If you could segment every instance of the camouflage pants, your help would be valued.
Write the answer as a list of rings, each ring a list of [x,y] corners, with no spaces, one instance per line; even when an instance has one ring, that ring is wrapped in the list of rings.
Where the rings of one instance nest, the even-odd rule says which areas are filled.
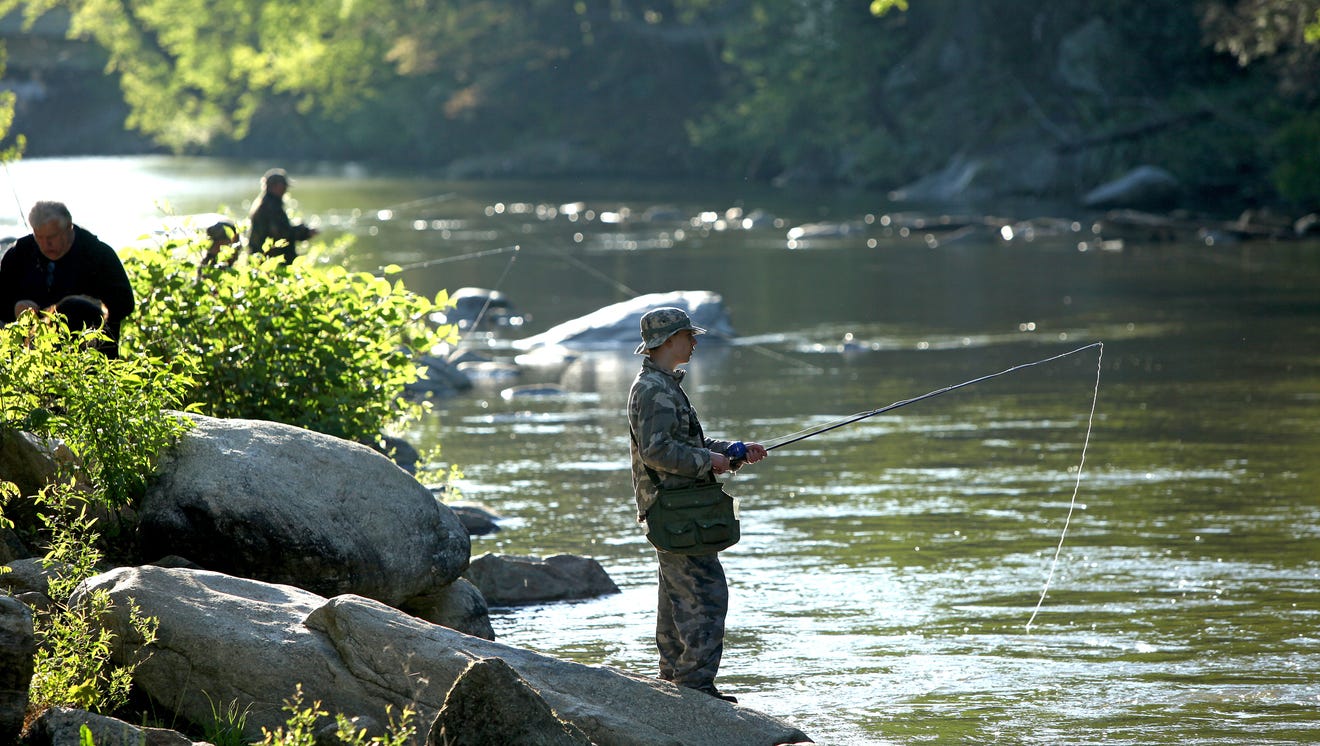
[[[659,652],[659,678],[693,689],[713,689],[722,655],[729,596],[726,577],[717,554],[693,556],[657,552],[659,563],[659,584],[656,640]]]

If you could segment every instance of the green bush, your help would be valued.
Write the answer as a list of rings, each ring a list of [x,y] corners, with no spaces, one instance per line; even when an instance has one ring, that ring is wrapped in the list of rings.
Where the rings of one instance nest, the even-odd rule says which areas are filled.
[[[303,707],[302,685],[298,685],[292,698],[285,701],[284,709],[290,716],[285,725],[273,731],[263,728],[263,739],[259,746],[315,746],[317,726],[329,713],[321,708],[319,700],[310,707]],[[396,719],[388,705],[386,711],[389,722],[387,735],[368,737],[364,731],[355,727],[347,717],[342,714],[335,715],[337,741],[347,746],[406,746],[416,733],[416,727],[412,722],[417,713],[406,706]]]
[[[114,603],[104,588],[84,594],[76,605],[70,598],[78,584],[97,573],[102,556],[97,547],[96,520],[89,515],[89,496],[73,480],[48,485],[39,496],[43,519],[50,536],[43,564],[54,573],[47,592],[55,604],[33,618],[34,635],[38,643],[29,693],[29,710],[35,713],[51,707],[69,707],[110,715],[128,703],[133,672],[144,658],[123,665],[112,661],[116,635],[100,622],[110,614]],[[158,620],[144,616],[130,601],[129,615],[132,631],[144,647],[155,640]]]
[[[90,347],[96,332],[72,332],[49,317],[27,314],[0,332],[0,408],[0,426],[61,439],[77,457],[77,476],[96,486],[99,495],[110,508],[127,505],[140,496],[158,453],[187,428],[187,420],[162,413],[183,407],[185,392],[192,388],[195,366],[183,360],[168,370],[159,359],[139,355],[112,361]]]
[[[279,260],[244,254],[231,266],[197,267],[204,248],[199,242],[177,242],[125,251],[125,265],[139,295],[139,310],[123,330],[127,355],[146,354],[172,361],[197,360],[200,367],[191,395],[201,413],[216,417],[272,420],[362,442],[376,442],[388,427],[416,414],[420,406],[404,398],[404,386],[419,379],[421,372],[414,357],[455,334],[452,327],[434,328],[425,317],[448,300],[443,292],[433,301],[409,292],[402,284],[318,260],[318,255],[300,256],[289,266]]]
[[[39,525],[17,526],[43,555],[43,565],[54,574],[47,590],[54,606],[34,616],[34,632],[38,645],[29,697],[29,710],[35,713],[52,706],[74,707],[109,714],[126,704],[134,664],[121,665],[111,662],[115,634],[98,623],[113,604],[107,592],[88,593],[77,606],[69,601],[76,585],[102,570],[101,519],[138,498],[160,452],[187,428],[187,420],[168,412],[181,406],[183,392],[192,384],[189,365],[167,372],[159,361],[144,357],[110,361],[92,347],[100,332],[73,333],[55,318],[30,314],[0,329],[0,428],[26,431],[64,442],[75,458],[59,461],[55,478],[34,496]],[[154,638],[155,622],[130,609],[133,632],[148,643]],[[0,482],[0,525],[14,525],[4,514],[7,501],[21,497],[14,483]]]

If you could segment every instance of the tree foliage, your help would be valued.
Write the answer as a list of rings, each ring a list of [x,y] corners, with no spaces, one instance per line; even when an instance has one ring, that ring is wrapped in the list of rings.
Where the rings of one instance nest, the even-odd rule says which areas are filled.
[[[1218,49],[1232,55],[1244,66],[1263,60],[1269,63],[1279,76],[1281,86],[1287,93],[1313,100],[1320,95],[1320,46],[1320,0],[1239,0],[1232,2],[1213,0],[1205,5],[1204,22],[1208,39]]]
[[[0,9],[22,8],[31,18],[57,6],[72,12],[72,32],[104,46],[132,110],[130,124],[175,149],[223,152],[250,134],[288,156],[370,159],[452,165],[459,174],[609,173],[769,179],[786,176],[891,189],[981,148],[1078,151],[1072,146],[1159,120],[1192,121],[1191,113],[1213,109],[1218,122],[1090,151],[1069,164],[1078,183],[1095,183],[1142,161],[1187,168],[1192,187],[1216,190],[1238,181],[1249,191],[1278,163],[1269,136],[1312,107],[1319,84],[1320,0],[1135,0],[987,3],[970,0],[532,0],[311,0],[301,3],[237,0],[218,12],[194,0],[0,0]],[[1224,152],[1229,151],[1197,169],[1199,154]]]
[[[199,366],[190,396],[198,410],[213,417],[272,420],[362,442],[375,443],[384,431],[420,406],[404,398],[405,388],[422,374],[415,357],[453,335],[452,327],[434,327],[426,317],[448,301],[443,291],[433,301],[409,292],[402,283],[318,260],[317,255],[300,256],[290,265],[258,255],[244,255],[231,266],[197,267],[205,246],[200,242],[174,240],[159,246],[125,251],[125,266],[139,294],[139,311],[125,328],[124,339],[131,352]]]

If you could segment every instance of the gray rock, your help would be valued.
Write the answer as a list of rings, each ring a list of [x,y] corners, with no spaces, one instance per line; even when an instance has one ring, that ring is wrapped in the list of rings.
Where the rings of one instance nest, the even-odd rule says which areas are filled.
[[[135,726],[120,720],[84,711],[58,707],[53,707],[43,712],[32,725],[28,742],[34,746],[80,746],[82,742],[80,733],[83,725],[87,725],[96,746],[210,746],[199,742],[194,742],[176,731]]]
[[[898,202],[944,202],[968,196],[978,175],[986,164],[980,159],[967,157],[961,154],[953,157],[944,168],[890,192],[888,196],[892,200]]]
[[[510,743],[525,746],[591,746],[591,742],[579,728],[562,720],[536,691],[529,686],[508,664],[497,658],[486,658],[474,662],[460,674],[448,694],[427,738],[427,746],[503,746]]]
[[[447,503],[471,536],[481,536],[497,532],[501,529],[498,524],[499,516],[488,508],[476,504],[460,502],[456,503]]]
[[[597,560],[567,555],[557,555],[542,559],[496,555],[487,553],[473,560],[465,576],[478,588],[489,604],[500,606],[511,606],[591,598],[618,593],[619,589]]]
[[[465,374],[458,370],[457,365],[440,356],[420,356],[415,362],[424,369],[424,378],[406,386],[405,391],[410,395],[416,397],[434,396],[439,397],[450,396],[473,388],[473,382]]]
[[[33,498],[42,487],[52,482],[61,464],[75,462],[76,458],[62,441],[41,438],[29,433],[0,427],[0,481],[9,481],[17,486],[21,497],[9,501],[5,507],[5,516],[20,526],[37,526],[37,508]]]
[[[134,599],[142,613],[159,619],[158,639],[133,677],[135,686],[156,701],[175,708],[168,716],[202,723],[211,717],[213,702],[232,702],[248,709],[247,736],[259,739],[261,728],[276,729],[288,718],[279,705],[302,683],[305,703],[319,701],[325,711],[387,722],[386,708],[414,707],[419,724],[434,721],[455,681],[472,661],[493,657],[505,661],[558,713],[603,746],[729,746],[769,746],[806,740],[802,732],[770,717],[669,683],[600,666],[588,666],[473,637],[416,619],[380,603],[352,595],[327,600],[305,591],[212,573],[145,566],[118,569],[86,581],[78,595],[102,588],[110,595],[115,607],[101,622],[117,633],[116,660],[131,660],[143,645],[128,628],[128,599]]]
[[[1100,209],[1124,207],[1129,208],[1155,208],[1171,206],[1181,192],[1181,183],[1169,171],[1156,167],[1147,165],[1137,167],[1119,178],[1096,187],[1083,197],[1083,204],[1088,207]]]
[[[11,571],[0,575],[0,589],[4,589],[13,595],[28,593],[48,594],[50,580],[56,575],[59,565],[47,569],[42,558],[26,558],[13,561],[6,565]]]
[[[467,634],[489,640],[495,640],[495,635],[490,619],[487,601],[479,590],[466,579],[460,578],[437,593],[416,597],[402,606],[401,610],[424,620]]]
[[[378,738],[382,739],[389,735],[386,728],[373,718],[363,716],[348,718],[354,733],[362,735],[367,739]],[[346,740],[340,738],[338,733],[339,729],[338,722],[326,724],[316,731],[314,738],[314,746],[347,746]]]
[[[297,586],[325,596],[352,593],[396,605],[416,596],[437,592],[462,574],[470,554],[469,536],[458,519],[417,480],[370,447],[272,422],[195,417],[196,424],[164,457],[142,504],[138,536],[141,557],[147,560],[176,554],[209,569],[235,575]]]
[[[32,612],[21,602],[13,597],[0,596],[0,743],[16,743],[23,724],[28,701],[28,693],[33,672],[36,643],[34,638]]]
[[[734,331],[722,298],[717,292],[692,290],[642,295],[630,300],[606,306],[586,315],[559,324],[537,335],[514,341],[513,346],[520,350],[529,350],[540,347],[557,345],[574,350],[617,350],[631,352],[640,340],[640,320],[642,315],[655,307],[672,306],[685,309],[696,326],[707,329],[709,333],[702,341],[732,340]]]
[[[14,483],[22,495],[33,495],[54,476],[57,463],[54,444],[29,433],[0,427],[0,479]]]
[[[17,559],[28,557],[29,551],[15,532],[7,528],[0,528],[0,564],[7,564]]]

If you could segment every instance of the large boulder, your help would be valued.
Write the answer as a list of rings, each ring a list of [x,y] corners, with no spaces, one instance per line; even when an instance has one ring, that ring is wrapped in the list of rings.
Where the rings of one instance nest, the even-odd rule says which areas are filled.
[[[0,596],[0,743],[16,743],[23,724],[28,700],[28,693],[34,668],[35,643],[32,614],[24,604],[12,597]]]
[[[584,599],[619,593],[619,589],[597,560],[569,555],[557,555],[541,559],[525,557],[495,555],[487,553],[473,560],[465,575],[479,590],[488,603],[500,606],[514,606],[559,601]]]
[[[168,555],[178,555],[210,570],[303,588],[321,595],[357,594],[396,606],[416,596],[437,593],[461,575],[470,556],[470,538],[457,517],[413,477],[370,447],[274,422],[197,417],[195,425],[167,452],[141,506],[137,542],[144,562]]]
[[[720,294],[709,291],[690,290],[648,294],[601,308],[591,313],[559,324],[540,334],[514,341],[512,346],[521,350],[558,346],[573,350],[624,350],[631,352],[640,340],[640,318],[648,311],[656,307],[669,306],[681,308],[687,312],[695,325],[707,329],[709,340],[731,340],[734,336],[732,324]]]
[[[134,675],[135,686],[184,722],[207,723],[217,702],[235,705],[247,712],[247,736],[257,738],[262,728],[274,729],[288,718],[279,705],[301,685],[305,703],[320,702],[324,711],[388,722],[386,707],[397,713],[409,705],[418,713],[419,734],[411,743],[420,744],[455,682],[474,660],[497,658],[508,664],[563,719],[574,724],[601,746],[739,745],[769,746],[806,740],[800,731],[765,715],[666,682],[602,667],[568,662],[436,626],[369,599],[346,595],[327,600],[306,591],[203,571],[146,567],[120,568],[85,581],[74,598],[101,588],[115,601],[112,612],[101,620],[118,635],[117,661],[135,660],[143,645],[128,626],[130,599],[146,614],[159,620],[157,640]]]

